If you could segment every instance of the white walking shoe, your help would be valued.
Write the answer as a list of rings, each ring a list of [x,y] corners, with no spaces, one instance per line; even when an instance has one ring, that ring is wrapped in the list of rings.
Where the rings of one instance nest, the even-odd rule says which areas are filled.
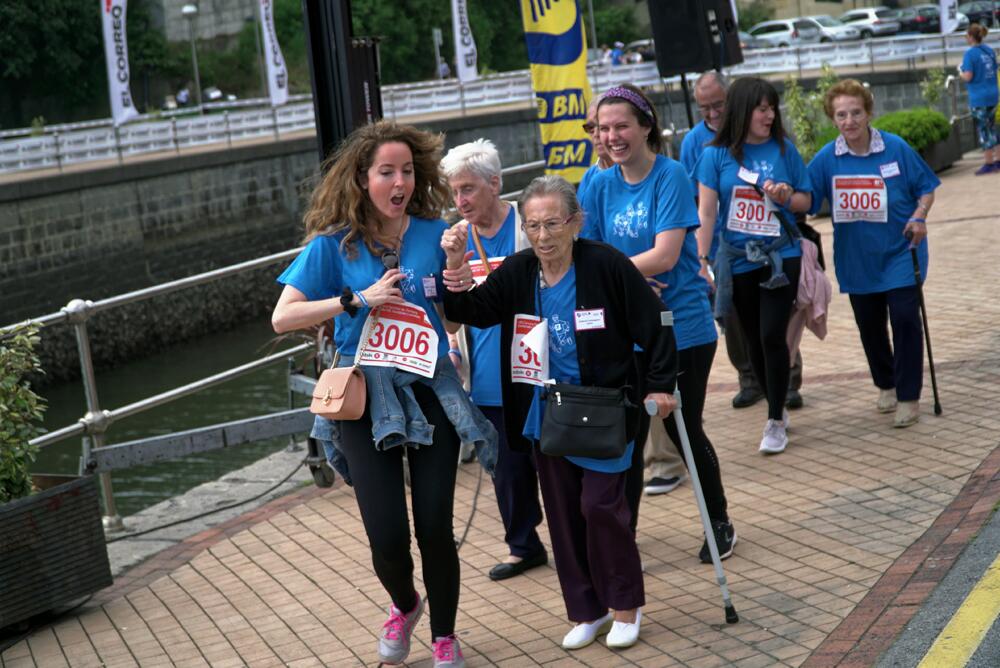
[[[897,428],[904,428],[917,423],[920,417],[919,401],[899,401],[895,413],[893,426]]]
[[[788,438],[784,421],[778,420],[768,419],[764,429],[763,436],[759,448],[760,452],[766,454],[775,454],[783,452],[788,444]]]
[[[565,635],[561,645],[565,649],[580,649],[592,643],[598,636],[609,632],[612,627],[613,619],[613,615],[609,613],[593,622],[577,624]]]
[[[632,623],[614,621],[606,641],[608,647],[620,649],[629,647],[635,644],[639,638],[642,615],[641,608],[636,613],[636,620]]]
[[[895,389],[880,389],[877,404],[877,409],[879,413],[889,413],[894,411],[897,406],[897,401]]]

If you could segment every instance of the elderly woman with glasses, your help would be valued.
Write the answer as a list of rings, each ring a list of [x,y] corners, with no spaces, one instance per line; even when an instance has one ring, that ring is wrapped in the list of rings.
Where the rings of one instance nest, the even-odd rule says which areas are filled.
[[[644,599],[642,573],[625,494],[625,480],[633,452],[640,395],[633,388],[646,387],[645,401],[654,401],[661,418],[675,407],[676,352],[671,331],[661,325],[661,313],[666,310],[629,258],[607,245],[577,238],[584,219],[572,185],[557,176],[543,176],[532,181],[520,197],[522,225],[532,247],[511,255],[479,285],[462,292],[446,292],[444,301],[447,318],[478,327],[500,326],[502,396],[509,447],[534,453],[558,574],[569,618],[575,625],[561,642],[566,649],[581,648],[606,632],[608,647],[627,647],[637,642]],[[627,415],[622,455],[611,458],[586,457],[584,449],[566,447],[567,456],[544,455],[534,443],[543,439],[544,410],[539,391],[547,381],[625,390],[633,405]],[[441,237],[450,270],[467,273],[466,230],[455,226]],[[636,344],[651,354],[641,381],[634,352]]]
[[[454,631],[459,592],[459,564],[453,530],[453,501],[460,440],[481,445],[480,462],[488,469],[495,460],[496,430],[470,402],[448,357],[446,322],[439,312],[437,281],[446,261],[439,242],[448,225],[438,217],[449,195],[439,168],[442,139],[408,126],[379,122],[354,130],[327,164],[327,172],[313,193],[306,217],[306,247],[277,280],[285,285],[271,319],[276,332],[287,332],[334,319],[334,338],[341,366],[351,365],[357,356],[369,390],[362,418],[335,422],[318,417],[312,434],[345,456],[369,543],[376,575],[390,596],[389,616],[378,633],[379,661],[391,665],[403,663],[409,654],[412,632],[426,605],[415,588],[402,458],[409,463],[414,531],[422,559],[423,577],[431,607],[430,618],[434,666],[454,668],[465,665]]]

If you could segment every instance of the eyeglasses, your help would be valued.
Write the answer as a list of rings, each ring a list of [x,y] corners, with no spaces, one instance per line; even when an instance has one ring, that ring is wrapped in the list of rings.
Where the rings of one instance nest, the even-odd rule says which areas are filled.
[[[725,101],[720,101],[709,105],[698,105],[699,110],[703,115],[707,115],[710,112],[723,113],[725,105]]]
[[[534,221],[529,221],[522,223],[522,229],[527,234],[533,235],[538,234],[543,227],[550,234],[554,234],[559,232],[564,229],[567,223],[574,217],[570,216],[562,220],[554,219],[542,222]]]
[[[590,122],[582,123],[583,130],[588,134],[592,134],[596,128],[596,124]]]

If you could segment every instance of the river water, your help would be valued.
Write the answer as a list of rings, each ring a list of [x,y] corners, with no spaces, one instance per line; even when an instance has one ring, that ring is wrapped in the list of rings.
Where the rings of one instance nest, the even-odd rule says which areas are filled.
[[[285,341],[272,348],[271,341],[276,337],[265,318],[233,330],[175,346],[142,360],[97,374],[98,395],[101,409],[113,409],[248,362],[300,343],[299,339]],[[112,444],[288,409],[287,365],[280,362],[239,378],[114,423],[107,433],[106,444]],[[288,437],[189,456],[182,460],[136,467],[112,473],[113,490],[119,514],[126,516],[246,465],[289,445]],[[49,404],[43,425],[50,430],[72,424],[86,413],[86,402],[81,382],[45,388],[41,393]],[[81,450],[81,438],[71,438],[43,448],[32,470],[37,472],[77,474]],[[305,405],[305,397],[296,397],[296,406]]]

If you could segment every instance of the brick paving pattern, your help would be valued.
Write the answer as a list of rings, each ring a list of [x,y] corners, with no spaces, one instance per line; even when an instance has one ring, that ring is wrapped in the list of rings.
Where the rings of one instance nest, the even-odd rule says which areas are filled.
[[[668,495],[643,499],[638,533],[648,595],[640,643],[617,653],[598,643],[570,653],[558,645],[569,626],[552,566],[497,584],[484,575],[504,552],[501,524],[489,480],[482,480],[478,509],[461,553],[463,577],[457,628],[469,666],[784,666],[870,665],[929,593],[1000,497],[999,419],[994,404],[1000,393],[1000,308],[991,293],[1000,247],[991,243],[997,219],[982,194],[1000,186],[1000,176],[972,177],[977,160],[969,159],[945,173],[930,223],[932,264],[926,293],[944,415],[934,417],[928,375],[919,425],[893,430],[892,416],[875,413],[875,397],[846,296],[835,295],[826,342],[805,335],[805,408],[792,414],[789,450],[771,458],[756,453],[766,413],[763,404],[736,412],[728,403],[737,385],[720,342],[706,407],[706,428],[719,453],[732,516],[739,535],[735,556],[724,563],[741,623],[726,626],[713,570],[696,559],[703,536],[689,483]],[[372,571],[366,540],[352,492],[339,484],[332,491],[306,490],[192,538],[131,571],[88,604],[3,653],[2,666],[351,666],[376,664],[375,640],[389,602]],[[476,465],[462,466],[455,508],[456,535],[464,530],[479,480]],[[432,665],[427,619],[419,623],[409,666]],[[828,258],[832,256],[829,219],[818,222]]]

